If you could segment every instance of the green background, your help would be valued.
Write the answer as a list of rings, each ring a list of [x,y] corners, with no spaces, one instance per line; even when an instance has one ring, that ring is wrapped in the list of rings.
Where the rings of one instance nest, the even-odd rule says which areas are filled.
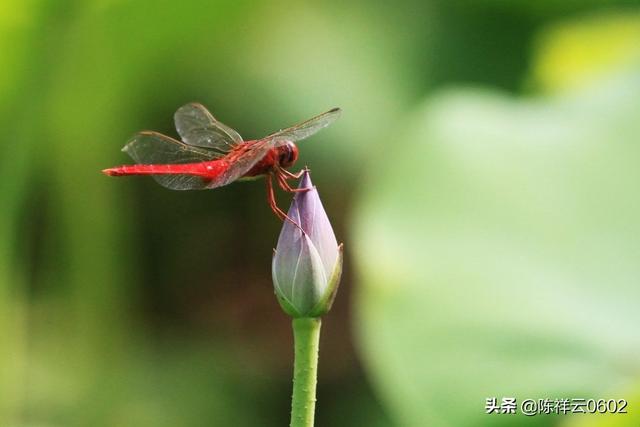
[[[336,303],[324,321],[320,358],[317,426],[637,426],[640,422],[640,194],[640,3],[633,1],[352,1],[86,1],[4,0],[0,10],[0,426],[275,426],[288,424],[293,350],[289,319],[280,311],[271,286],[270,259],[281,225],[268,208],[261,180],[203,192],[168,191],[147,178],[111,179],[98,171],[131,161],[119,149],[136,130],[151,129],[175,136],[171,115],[182,104],[198,100],[247,139],[257,138],[338,105],[344,116],[329,129],[300,144],[299,166],[308,165],[339,240],[345,244],[345,270]],[[628,414],[534,416],[484,414],[489,397],[628,399]],[[278,193],[279,204],[286,209],[291,195]]]

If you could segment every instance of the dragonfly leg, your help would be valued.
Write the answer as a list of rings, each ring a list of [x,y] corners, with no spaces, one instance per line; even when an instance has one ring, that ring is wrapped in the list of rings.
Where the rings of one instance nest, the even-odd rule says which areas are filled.
[[[276,178],[277,181],[279,186],[285,191],[290,192],[298,192],[302,191],[303,192],[309,190],[307,189],[295,189],[290,186],[286,180],[286,178],[283,174],[279,173],[277,173]]]
[[[287,181],[287,176],[284,172],[289,173],[289,172],[283,169],[278,169],[276,172],[276,178],[280,187],[285,191],[290,192],[306,192],[311,188],[299,188],[295,189],[290,186]],[[294,173],[290,175],[295,177]],[[301,175],[302,171],[297,175]]]
[[[276,202],[275,197],[272,180],[272,176],[269,174],[266,178],[267,193],[267,197],[269,205],[272,210],[280,220],[284,220],[286,214],[278,207]]]
[[[306,167],[297,173],[294,173],[296,174],[290,172],[285,169],[280,168],[279,170],[285,177],[285,179],[299,179],[307,169]]]
[[[283,211],[278,207],[275,198],[275,194],[273,186],[272,178],[272,174],[268,174],[266,178],[266,182],[268,199],[269,206],[279,219],[283,221],[287,220],[297,227],[303,233],[305,233],[299,224],[292,219]]]

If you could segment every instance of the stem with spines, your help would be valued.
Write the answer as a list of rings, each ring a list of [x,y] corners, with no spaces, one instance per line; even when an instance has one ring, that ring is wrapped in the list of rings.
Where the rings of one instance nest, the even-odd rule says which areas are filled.
[[[315,408],[319,342],[321,323],[320,318],[294,318],[293,322],[294,340],[294,351],[295,355],[291,420],[290,427],[313,427]]]

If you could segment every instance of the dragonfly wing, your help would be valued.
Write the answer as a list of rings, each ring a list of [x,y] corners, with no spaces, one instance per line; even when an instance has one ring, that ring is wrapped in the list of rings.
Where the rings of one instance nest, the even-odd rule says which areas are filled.
[[[198,103],[189,103],[179,108],[174,115],[175,126],[184,143],[190,145],[215,150],[220,158],[232,150],[234,146],[243,142],[241,136],[234,130],[215,119],[213,115],[202,105]]]
[[[191,146],[156,132],[147,131],[136,134],[122,150],[130,155],[137,164],[177,164],[194,163],[208,161],[217,157],[216,153],[200,148]],[[152,175],[155,180],[165,187],[176,190],[204,189],[208,188],[209,181],[204,180],[200,177],[191,175]]]
[[[261,160],[262,160],[269,151],[275,144],[275,140],[262,139],[260,140],[245,142],[242,146],[238,146],[236,149],[223,159],[229,166],[225,172],[221,174],[218,178],[211,180],[207,188],[213,188],[229,184],[241,178],[247,173]]]
[[[191,146],[167,136],[153,131],[143,131],[135,135],[124,147],[123,151],[130,155],[138,164],[178,164],[200,162],[215,159],[217,155],[210,150]]]
[[[335,108],[326,112],[304,122],[294,126],[272,134],[260,140],[246,142],[238,146],[228,155],[224,159],[229,163],[229,169],[210,185],[217,186],[225,185],[243,177],[248,172],[261,160],[266,156],[268,152],[280,142],[285,141],[290,141],[294,142],[309,137],[323,128],[329,125],[338,118],[341,112],[340,108]]]
[[[211,188],[209,185],[209,181],[198,176],[190,175],[152,175],[154,180],[164,187],[174,190],[202,190]]]
[[[281,130],[270,135],[265,138],[266,140],[285,141],[290,141],[295,142],[309,137],[331,124],[340,116],[341,112],[340,108],[334,108],[328,111],[303,122],[286,129]]]

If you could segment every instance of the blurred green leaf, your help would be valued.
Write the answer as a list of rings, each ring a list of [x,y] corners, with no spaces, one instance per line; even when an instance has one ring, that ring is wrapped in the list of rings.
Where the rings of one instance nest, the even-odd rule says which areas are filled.
[[[484,415],[484,404],[487,397],[550,398],[626,398],[620,394],[637,373],[640,338],[637,332],[640,266],[640,198],[638,194],[640,146],[640,77],[636,74],[570,97],[519,101],[486,91],[461,91],[442,93],[415,114],[403,139],[402,149],[394,151],[374,167],[354,220],[357,263],[362,281],[357,300],[359,336],[362,352],[378,391],[400,425],[472,426],[550,424],[551,419]]]
[[[616,11],[607,13],[594,14],[556,23],[543,31],[537,39],[532,69],[532,81],[544,90],[549,91],[574,90],[596,84],[600,78],[606,78],[610,73],[622,70],[634,72],[640,62],[640,11],[628,12]]]

